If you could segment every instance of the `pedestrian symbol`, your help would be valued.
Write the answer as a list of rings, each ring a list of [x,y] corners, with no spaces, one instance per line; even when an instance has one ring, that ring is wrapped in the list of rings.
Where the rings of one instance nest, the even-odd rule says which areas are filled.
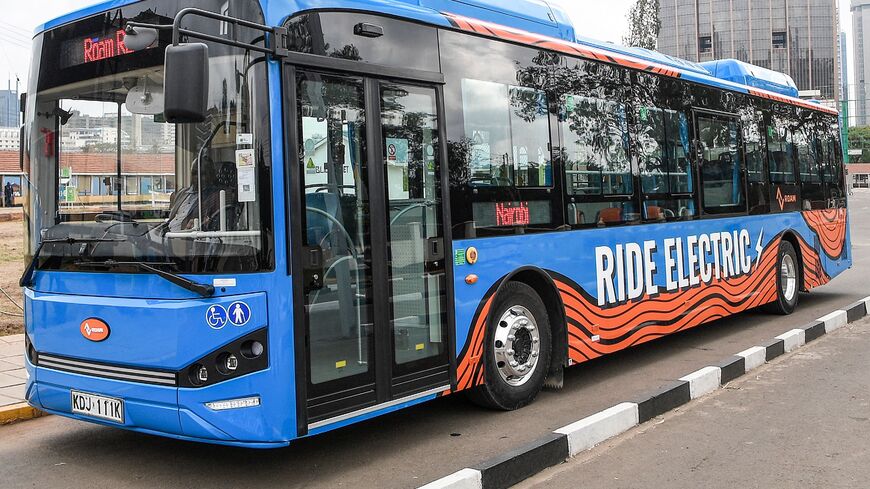
[[[229,318],[229,322],[236,326],[243,326],[248,323],[251,317],[251,308],[244,302],[234,302],[228,307]]]
[[[212,329],[219,330],[226,326],[228,319],[227,309],[220,305],[213,305],[208,308],[206,315],[206,322]]]

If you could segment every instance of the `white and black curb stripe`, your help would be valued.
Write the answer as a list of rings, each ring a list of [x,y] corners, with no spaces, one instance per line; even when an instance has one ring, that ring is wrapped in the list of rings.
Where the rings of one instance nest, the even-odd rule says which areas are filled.
[[[571,458],[656,417],[710,393],[779,356],[797,349],[825,335],[863,318],[870,312],[870,296],[841,310],[837,310],[804,327],[791,330],[775,338],[725,359],[717,364],[706,367],[640,396],[632,401],[619,404],[559,429],[536,441],[471,468],[466,468],[424,486],[419,489],[498,489],[510,487],[545,469],[562,463]]]

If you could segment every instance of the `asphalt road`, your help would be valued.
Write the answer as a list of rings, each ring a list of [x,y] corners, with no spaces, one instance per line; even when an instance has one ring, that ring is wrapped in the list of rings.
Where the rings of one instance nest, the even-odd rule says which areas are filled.
[[[257,487],[312,488],[317,487],[394,488],[416,487],[530,441],[546,433],[757,344],[870,294],[870,193],[861,193],[852,198],[852,233],[855,267],[828,285],[802,297],[798,311],[789,318],[748,312],[571,369],[566,373],[565,388],[559,392],[544,392],[534,404],[515,413],[487,412],[467,403],[462,396],[452,396],[297,443],[286,449],[264,452],[209,446],[163,439],[52,417],[0,429],[0,487],[53,487],[114,488],[203,487],[216,488]]]
[[[870,318],[827,336],[740,379],[711,395],[620,436],[567,463],[544,472],[521,484],[520,488],[574,489],[581,483],[584,488],[736,488],[870,488],[870,447],[866,442],[870,426],[870,371],[867,367],[870,348]]]

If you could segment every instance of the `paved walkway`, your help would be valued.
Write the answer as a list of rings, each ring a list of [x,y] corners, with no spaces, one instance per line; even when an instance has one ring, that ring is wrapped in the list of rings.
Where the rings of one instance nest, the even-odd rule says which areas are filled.
[[[0,336],[0,410],[4,407],[24,403],[25,385],[28,376],[24,366],[24,334],[8,336]]]
[[[824,337],[737,380],[713,394],[605,443],[567,463],[550,469],[519,485],[518,489],[573,489],[579,487],[609,489],[659,488],[682,489],[783,488],[832,488],[845,489],[870,487],[870,449],[866,440],[870,421],[870,373],[867,368],[870,345],[870,320],[865,319]]]
[[[0,222],[5,221],[10,221],[21,220],[23,217],[23,211],[21,207],[7,208],[0,207]]]

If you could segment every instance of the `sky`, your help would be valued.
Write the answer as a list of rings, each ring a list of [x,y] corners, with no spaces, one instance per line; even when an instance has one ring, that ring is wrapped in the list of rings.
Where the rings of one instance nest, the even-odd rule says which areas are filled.
[[[5,5],[0,20],[0,88],[6,89],[6,79],[11,79],[14,85],[16,76],[22,81],[22,91],[27,78],[30,53],[30,40],[35,27],[50,19],[97,2],[93,0],[4,0]],[[565,9],[573,20],[578,34],[599,40],[620,43],[627,27],[626,15],[634,0],[549,0]],[[841,29],[847,33],[851,50],[851,16],[849,10],[849,0],[840,0]]]

